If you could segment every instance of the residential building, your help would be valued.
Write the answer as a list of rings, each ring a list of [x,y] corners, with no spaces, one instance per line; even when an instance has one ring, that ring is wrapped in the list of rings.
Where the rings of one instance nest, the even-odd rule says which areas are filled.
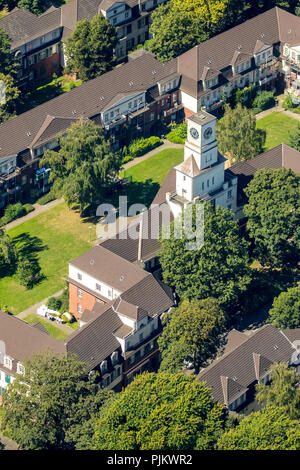
[[[123,60],[127,57],[127,53],[137,45],[149,39],[149,29],[151,22],[151,11],[168,0],[148,0],[144,1],[134,0],[128,0],[120,3],[114,0],[72,0],[58,8],[51,7],[39,17],[25,9],[16,8],[8,15],[0,19],[0,28],[6,31],[12,41],[12,52],[19,63],[18,84],[21,88],[31,86],[42,80],[46,79],[59,72],[66,62],[63,45],[64,41],[75,29],[78,22],[85,19],[90,20],[97,14],[104,16],[117,30],[117,34],[119,41],[115,51],[118,61]]]
[[[229,95],[234,88],[255,85],[260,88],[284,87],[288,74],[286,70],[287,56],[284,60],[283,51],[287,44],[300,44],[300,18],[276,7],[204,42],[165,64],[160,63],[150,53],[138,51],[133,60],[73,90],[0,125],[0,168],[4,168],[0,192],[0,208],[22,196],[33,187],[36,175],[40,177],[39,184],[43,193],[48,187],[48,180],[36,174],[39,159],[46,149],[57,147],[57,133],[65,131],[76,118],[91,119],[105,128],[107,134],[118,148],[125,144],[129,127],[133,138],[159,133],[160,120],[167,124],[172,121],[190,117],[203,109],[216,115],[225,97]],[[73,1],[61,7],[70,21],[68,28],[72,29],[72,9]],[[87,10],[80,8],[81,2],[77,0],[77,13],[88,15]],[[94,0],[90,0],[84,4],[92,12],[91,6]],[[55,9],[44,14],[46,18],[55,13]]]
[[[211,390],[213,398],[230,410],[248,414],[260,408],[255,399],[255,384],[260,383],[267,384],[270,380],[270,366],[275,363],[284,362],[296,368],[296,372],[300,372],[300,328],[293,330],[280,330],[268,324],[252,332],[243,333],[233,329],[229,334],[224,353],[198,374],[198,380],[206,383]]]
[[[110,251],[101,245],[97,245],[86,253],[73,260],[69,264],[69,311],[80,321],[81,328],[66,339],[66,350],[76,353],[78,357],[88,363],[90,370],[97,370],[100,374],[101,382],[104,386],[118,390],[123,386],[130,382],[135,375],[146,370],[157,370],[159,362],[159,353],[157,345],[157,339],[161,331],[161,316],[171,308],[174,304],[173,294],[170,288],[159,281],[150,273]]]
[[[64,344],[52,338],[40,323],[29,325],[24,321],[16,317],[0,311],[0,403],[1,405],[2,396],[8,384],[14,382],[16,374],[20,374],[24,373],[24,367],[23,362],[35,353],[43,352],[47,350],[52,351],[57,354],[61,354],[65,353],[65,349]]]
[[[297,38],[296,40],[292,39],[291,42],[287,42],[283,47],[282,58],[282,68],[285,75],[286,87],[286,93],[291,96],[295,104],[300,104],[300,42]]]

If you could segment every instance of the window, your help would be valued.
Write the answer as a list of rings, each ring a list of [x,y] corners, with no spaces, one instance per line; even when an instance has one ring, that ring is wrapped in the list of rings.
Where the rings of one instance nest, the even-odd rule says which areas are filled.
[[[96,290],[101,291],[101,285],[97,283],[96,284]]]
[[[207,181],[207,188],[209,188],[209,178]]]
[[[77,304],[77,309],[78,313],[82,313],[82,305],[81,304]]]
[[[24,366],[20,363],[18,363],[17,366],[17,373],[20,374],[24,374],[25,370]]]
[[[186,176],[183,176],[183,181],[187,180],[186,179]]]
[[[108,290],[108,297],[112,297],[112,291],[110,290]]]
[[[77,278],[78,280],[82,280],[82,274],[78,273],[77,274]]]
[[[107,122],[108,120],[108,114],[105,114],[104,117],[104,121]]]
[[[212,179],[212,185],[214,185],[215,178],[213,176]]]
[[[5,382],[9,384],[11,382],[11,378],[10,375],[6,374],[5,375]]]
[[[153,121],[155,117],[155,115],[156,114],[152,113],[150,115],[150,121]]]
[[[205,183],[203,182],[202,182],[202,189],[203,191],[205,187]]]
[[[130,34],[132,31],[132,27],[133,26],[129,25],[127,27],[127,34]]]
[[[227,198],[230,199],[232,196],[232,190],[229,190],[227,194]]]
[[[12,369],[12,359],[7,356],[5,356],[4,364],[8,369]]]
[[[136,362],[140,360],[141,356],[141,352],[140,350],[136,352],[134,356],[134,361]]]
[[[144,336],[142,332],[139,336],[139,341],[142,342],[144,338]]]
[[[81,298],[82,298],[82,290],[78,288],[77,293],[78,297]]]
[[[23,177],[22,175],[22,180],[21,184],[24,185],[27,183],[27,177],[25,174]]]

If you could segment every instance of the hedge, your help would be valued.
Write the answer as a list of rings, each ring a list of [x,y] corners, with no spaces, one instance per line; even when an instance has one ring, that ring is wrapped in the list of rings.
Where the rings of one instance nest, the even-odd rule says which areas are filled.
[[[56,199],[56,197],[51,191],[46,194],[38,199],[37,202],[38,204],[43,205],[44,205]]]
[[[144,155],[146,153],[159,146],[163,143],[161,139],[160,138],[155,136],[152,136],[148,138],[142,138],[134,140],[129,146],[128,151],[129,155],[133,157],[133,158]]]
[[[34,208],[31,204],[27,204],[23,205],[19,202],[17,203],[8,205],[5,209],[4,214],[4,215],[0,220],[0,226],[3,226],[11,222],[16,219],[24,216],[35,209]]]
[[[170,132],[166,135],[166,139],[171,142],[177,144],[184,144],[187,138],[187,124],[184,122],[180,124],[175,126],[172,126],[172,131]]]
[[[259,109],[260,112],[270,108],[274,106],[275,104],[275,100],[274,93],[269,91],[262,91],[257,94],[253,101],[252,107],[258,109]]]

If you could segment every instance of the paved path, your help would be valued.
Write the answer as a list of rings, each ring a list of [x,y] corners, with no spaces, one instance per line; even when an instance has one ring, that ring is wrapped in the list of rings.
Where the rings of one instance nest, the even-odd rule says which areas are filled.
[[[38,303],[30,307],[17,315],[16,316],[21,319],[23,319],[32,314],[37,314],[37,310],[41,305],[46,304],[47,300],[51,297],[55,297],[59,296],[63,293],[63,289],[51,295],[51,296],[44,299]],[[59,323],[55,321],[53,322],[47,319],[48,318],[40,317],[44,319],[43,320],[47,321],[54,326],[69,334],[70,334],[75,330],[71,328],[68,325]]]
[[[184,144],[175,144],[168,141],[164,139],[161,140],[163,140],[163,144],[151,151],[140,157],[136,157],[135,159],[123,165],[122,170],[126,170],[145,160],[162,151],[171,148],[175,148],[173,149],[180,148],[184,148]]]
[[[0,441],[3,445],[4,443],[4,450],[18,450],[19,448],[17,444],[17,443],[6,437],[1,434],[0,435]]]
[[[300,121],[300,115],[287,110],[284,110],[282,107],[278,106],[276,107],[274,107],[262,112],[257,114],[256,117],[257,120],[261,119],[270,114],[273,112],[279,112],[295,119],[299,121]]]
[[[32,206],[36,209],[35,210],[26,215],[11,222],[5,226],[3,227],[7,230],[11,229],[21,224],[26,221],[31,219],[51,209],[59,204],[63,202],[63,198],[61,198],[50,202],[49,203],[44,205],[35,204]]]

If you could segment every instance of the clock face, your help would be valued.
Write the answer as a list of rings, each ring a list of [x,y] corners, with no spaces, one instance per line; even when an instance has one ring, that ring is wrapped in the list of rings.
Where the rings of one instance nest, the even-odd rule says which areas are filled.
[[[199,138],[199,134],[197,130],[198,129],[192,128],[191,127],[190,132],[191,136],[195,139],[197,140]]]
[[[213,131],[211,127],[208,127],[204,132],[204,138],[206,139],[210,138],[210,135],[211,137]]]

